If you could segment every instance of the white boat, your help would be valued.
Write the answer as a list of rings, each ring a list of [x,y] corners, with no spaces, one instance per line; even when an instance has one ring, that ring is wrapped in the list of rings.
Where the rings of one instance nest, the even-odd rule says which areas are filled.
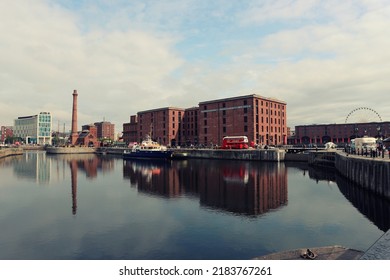
[[[149,135],[148,135],[145,140],[142,141],[141,144],[134,144],[131,148],[124,151],[123,154],[123,158],[126,159],[150,159],[148,158],[155,159],[168,159],[172,158],[173,153],[167,149],[167,147],[159,144],[151,139]]]

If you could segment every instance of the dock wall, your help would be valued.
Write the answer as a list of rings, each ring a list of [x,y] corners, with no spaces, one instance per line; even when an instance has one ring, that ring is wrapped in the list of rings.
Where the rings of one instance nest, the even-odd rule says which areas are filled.
[[[363,188],[390,199],[390,161],[384,159],[378,158],[368,158],[344,154],[339,152],[335,156],[335,167],[340,174]]]
[[[0,158],[2,158],[15,155],[22,155],[23,153],[23,149],[19,148],[6,148],[4,149],[0,149]]]
[[[46,151],[48,154],[78,154],[95,153],[96,149],[92,147],[48,147],[47,146]]]
[[[188,150],[182,151],[187,153],[188,157],[193,158],[221,159],[236,160],[243,160],[266,161],[270,161],[277,162],[284,161],[285,154],[284,150],[275,149],[261,150],[250,149],[246,150],[234,150],[206,149],[197,149],[195,150]]]

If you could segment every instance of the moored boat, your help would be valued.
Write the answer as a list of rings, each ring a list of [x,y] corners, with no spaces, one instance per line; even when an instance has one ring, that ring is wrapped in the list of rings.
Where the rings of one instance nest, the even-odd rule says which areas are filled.
[[[173,152],[167,149],[167,147],[159,144],[151,139],[150,136],[146,136],[148,137],[143,141],[142,141],[140,145],[136,144],[133,145],[123,152],[123,158],[126,159],[171,159],[173,155]]]

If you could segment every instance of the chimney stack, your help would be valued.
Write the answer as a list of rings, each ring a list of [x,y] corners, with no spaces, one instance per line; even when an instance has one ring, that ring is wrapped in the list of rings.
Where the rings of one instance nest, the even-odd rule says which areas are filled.
[[[71,145],[75,145],[76,142],[78,137],[77,122],[77,99],[78,95],[77,90],[74,90],[73,93],[73,105],[72,116],[72,120],[71,139]]]

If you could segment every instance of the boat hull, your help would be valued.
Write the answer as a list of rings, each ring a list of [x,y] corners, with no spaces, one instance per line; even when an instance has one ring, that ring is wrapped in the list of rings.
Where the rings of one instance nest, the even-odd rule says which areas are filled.
[[[123,154],[123,158],[126,159],[171,159],[173,154],[172,151],[131,151],[127,152],[124,152]]]

